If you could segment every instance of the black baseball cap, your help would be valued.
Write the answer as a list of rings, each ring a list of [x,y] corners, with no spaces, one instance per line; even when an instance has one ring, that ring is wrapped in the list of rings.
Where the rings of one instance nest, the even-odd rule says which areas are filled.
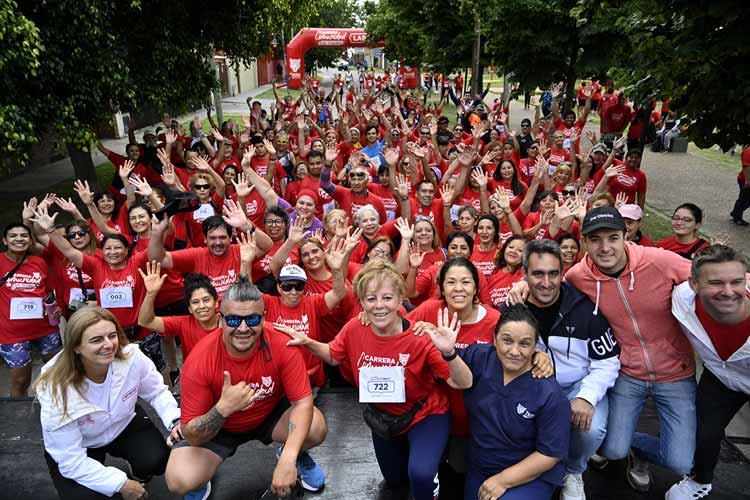
[[[606,206],[593,209],[587,212],[584,218],[582,228],[582,233],[584,236],[596,230],[605,228],[625,231],[625,226],[624,219],[616,208]]]

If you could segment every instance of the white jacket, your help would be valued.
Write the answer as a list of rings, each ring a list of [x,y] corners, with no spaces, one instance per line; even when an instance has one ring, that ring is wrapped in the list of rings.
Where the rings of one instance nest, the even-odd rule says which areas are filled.
[[[130,344],[122,348],[127,357],[123,360],[115,359],[112,365],[110,393],[110,411],[99,408],[80,395],[72,386],[67,388],[67,414],[63,417],[62,406],[54,403],[48,386],[41,389],[37,397],[41,405],[41,420],[45,449],[58,465],[61,475],[103,495],[111,496],[120,490],[127,479],[126,473],[114,467],[107,467],[86,455],[86,449],[104,446],[112,442],[127,426],[135,416],[135,405],[139,397],[148,402],[155,410],[167,428],[180,416],[180,409],[151,360],[146,357],[135,344]],[[60,353],[42,367],[43,373],[58,360]]]
[[[718,354],[710,338],[695,313],[695,293],[690,287],[688,282],[684,282],[675,288],[672,295],[672,313],[680,324],[685,334],[703,361],[706,368],[714,375],[728,388],[734,391],[750,394],[750,342],[747,342],[725,362]]]

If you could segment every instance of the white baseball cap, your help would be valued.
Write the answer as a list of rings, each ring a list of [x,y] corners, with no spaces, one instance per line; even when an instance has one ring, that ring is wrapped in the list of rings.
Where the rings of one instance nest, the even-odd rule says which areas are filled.
[[[298,281],[307,282],[307,277],[305,271],[300,267],[296,265],[289,265],[283,267],[280,272],[278,278],[278,282],[293,281]]]

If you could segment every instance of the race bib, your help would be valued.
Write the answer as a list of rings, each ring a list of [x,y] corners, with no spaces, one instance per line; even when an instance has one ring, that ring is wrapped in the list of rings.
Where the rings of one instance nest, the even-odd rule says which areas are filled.
[[[198,209],[193,212],[193,219],[197,221],[201,221],[206,219],[214,215],[214,210],[212,204],[202,204]]]
[[[22,298],[17,297],[11,298],[10,307],[10,320],[18,320],[39,319],[43,318],[43,299],[38,297],[32,297]]]
[[[93,294],[96,290],[88,289],[85,293],[79,288],[71,288],[70,290],[68,304],[70,304],[76,300],[82,301],[86,301],[87,294]]]
[[[406,401],[405,392],[405,374],[403,366],[386,366],[382,367],[363,367],[359,369],[359,401],[362,403],[403,403]]]
[[[100,296],[101,306],[105,308],[128,308],[133,307],[133,290],[128,287],[114,287],[110,288],[104,288],[100,290]]]

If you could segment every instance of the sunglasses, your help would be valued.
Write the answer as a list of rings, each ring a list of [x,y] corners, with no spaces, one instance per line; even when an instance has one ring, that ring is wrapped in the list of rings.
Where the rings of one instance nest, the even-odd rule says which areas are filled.
[[[286,292],[290,292],[295,289],[297,292],[302,292],[305,287],[305,282],[284,282],[279,285],[282,291]]]
[[[193,187],[193,189],[202,190],[209,190],[211,186],[208,184],[195,184]]]
[[[74,232],[71,232],[66,234],[67,239],[73,239],[77,237],[81,238],[85,237],[88,233],[84,231],[78,231]]]
[[[461,128],[458,128],[454,129],[454,132],[463,132],[463,129]]]
[[[565,195],[575,195],[576,193],[576,191],[574,190],[562,190],[562,194]]]
[[[243,319],[248,327],[255,327],[259,326],[262,322],[263,318],[263,314],[254,313],[246,316],[232,315],[227,315],[221,314],[221,315],[226,323],[230,328],[239,328],[243,321]]]
[[[363,178],[367,176],[367,174],[362,172],[359,172],[355,173],[351,173],[350,172],[349,177],[353,179],[356,178]]]

